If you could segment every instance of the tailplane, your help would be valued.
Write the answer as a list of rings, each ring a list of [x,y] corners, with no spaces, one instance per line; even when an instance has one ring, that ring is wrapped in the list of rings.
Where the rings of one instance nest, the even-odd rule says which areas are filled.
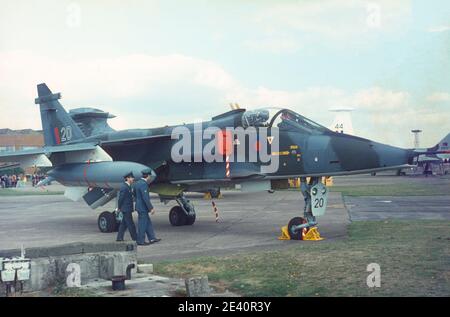
[[[85,136],[78,126],[65,110],[58,100],[61,98],[61,94],[57,93],[53,94],[46,84],[42,82],[42,84],[37,85],[38,96],[35,100],[35,103],[40,105],[40,111],[45,144],[47,146],[53,146],[68,143],[85,138]]]

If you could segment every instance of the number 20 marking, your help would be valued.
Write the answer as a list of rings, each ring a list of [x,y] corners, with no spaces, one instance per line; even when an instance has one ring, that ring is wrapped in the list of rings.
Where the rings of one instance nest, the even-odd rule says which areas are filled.
[[[316,198],[314,202],[314,207],[317,208],[322,208],[324,205],[324,199],[322,198],[318,199],[320,198]]]
[[[61,130],[61,142],[63,142],[70,141],[72,138],[72,128],[69,126],[65,127],[62,127]]]

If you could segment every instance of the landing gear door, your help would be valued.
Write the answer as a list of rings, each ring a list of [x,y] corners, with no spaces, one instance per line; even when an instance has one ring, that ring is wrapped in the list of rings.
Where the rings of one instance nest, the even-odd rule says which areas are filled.
[[[311,205],[312,213],[315,216],[320,216],[324,215],[326,210],[327,204],[328,190],[324,184],[320,183],[318,183],[311,188],[311,199],[312,207]]]

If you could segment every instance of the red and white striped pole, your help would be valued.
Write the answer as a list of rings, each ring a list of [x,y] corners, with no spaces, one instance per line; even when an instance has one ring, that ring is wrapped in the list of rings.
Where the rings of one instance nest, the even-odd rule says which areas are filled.
[[[230,178],[230,166],[229,155],[227,155],[226,158],[226,177],[229,178]]]
[[[216,205],[214,201],[212,201],[213,210],[215,214],[215,221],[218,222],[219,218],[218,210]]]

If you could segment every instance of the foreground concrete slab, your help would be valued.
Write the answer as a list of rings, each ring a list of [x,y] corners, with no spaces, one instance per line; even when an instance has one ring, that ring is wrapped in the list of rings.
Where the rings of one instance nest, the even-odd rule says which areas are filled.
[[[33,247],[25,249],[27,259],[28,258],[34,258],[63,256],[88,253],[111,252],[116,252],[133,251],[136,247],[135,243],[131,242],[125,243],[108,242],[102,243],[89,243],[73,242],[75,243],[70,243],[47,247]],[[10,250],[0,250],[0,257],[9,257],[20,256],[21,252],[21,249],[12,249]]]
[[[137,271],[138,273],[153,274],[154,270],[153,264],[138,264],[137,269]]]
[[[198,276],[187,278],[185,279],[186,295],[189,297],[206,297],[211,296],[212,291],[211,290],[208,280],[208,276],[204,275],[202,276]]]
[[[113,291],[111,285],[111,281],[100,279],[94,279],[81,286],[80,293],[86,292],[86,295],[104,297],[174,297],[184,297],[188,295],[186,291],[185,281],[183,279],[171,278],[155,275],[142,274],[138,273],[137,274],[133,274],[132,279],[125,281],[125,290],[121,291]],[[218,297],[236,297],[240,295],[227,290],[218,292],[212,288],[210,290],[209,296]],[[37,292],[33,294],[25,294],[29,296],[48,296],[48,292]]]
[[[79,243],[74,244],[64,245],[49,248],[41,247],[36,247],[29,250],[25,256],[31,260],[31,270],[30,279],[24,283],[24,291],[29,291],[33,292],[43,290],[47,288],[59,285],[67,285],[69,274],[72,281],[80,281],[75,283],[86,284],[89,280],[97,278],[110,279],[114,276],[119,275],[125,275],[127,268],[130,264],[137,265],[137,249],[135,243],[130,243],[126,244],[122,243],[115,244],[107,243],[96,244],[92,243],[85,244]],[[0,251],[0,257],[10,257],[19,255],[21,251],[15,250]],[[0,284],[4,289],[5,284]]]
[[[184,296],[186,293],[184,283],[184,281],[180,279],[169,278],[155,275],[139,274],[133,275],[131,280],[125,280],[126,289],[122,291],[113,291],[111,285],[111,281],[101,279],[91,280],[81,287],[81,290],[85,290],[94,296],[107,297],[157,297],[180,296]]]

